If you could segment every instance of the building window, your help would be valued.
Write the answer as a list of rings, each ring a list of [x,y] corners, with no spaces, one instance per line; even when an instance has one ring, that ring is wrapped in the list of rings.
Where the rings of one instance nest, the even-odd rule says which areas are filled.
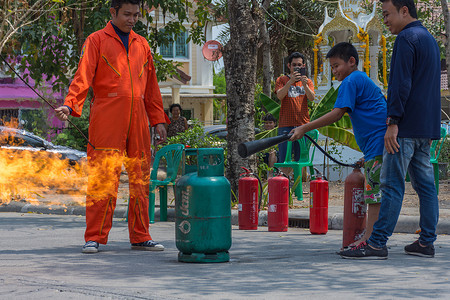
[[[166,45],[161,45],[160,48],[160,54],[165,58],[181,58],[185,59],[189,58],[188,45],[188,43],[186,43],[187,37],[187,32],[185,32],[177,35],[173,37],[173,41],[170,42]]]

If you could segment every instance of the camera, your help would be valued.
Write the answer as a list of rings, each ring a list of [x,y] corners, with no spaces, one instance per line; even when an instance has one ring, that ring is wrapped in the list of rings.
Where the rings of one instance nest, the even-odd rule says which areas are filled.
[[[298,73],[302,76],[306,76],[306,68],[304,67],[296,67],[295,66],[294,71]]]

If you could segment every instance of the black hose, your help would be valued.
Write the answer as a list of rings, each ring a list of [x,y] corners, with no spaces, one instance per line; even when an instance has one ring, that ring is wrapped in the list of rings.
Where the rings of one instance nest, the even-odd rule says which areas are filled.
[[[339,161],[334,158],[329,154],[320,146],[319,146],[317,142],[312,139],[311,137],[306,134],[304,136],[310,140],[323,154],[339,165],[346,167],[359,168],[359,167],[357,163],[349,164],[344,163]]]
[[[258,209],[258,213],[261,209],[262,200],[263,194],[263,189],[261,179],[255,174],[253,175],[257,178],[259,185],[259,194]]]

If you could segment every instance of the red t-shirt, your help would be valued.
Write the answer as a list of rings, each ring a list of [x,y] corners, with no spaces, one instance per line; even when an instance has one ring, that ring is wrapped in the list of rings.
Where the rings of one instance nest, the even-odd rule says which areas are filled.
[[[301,81],[298,81],[291,85],[289,89],[288,93],[281,101],[281,105],[279,119],[279,127],[293,127],[302,125],[309,122],[310,120],[308,109],[307,98],[305,90]],[[284,75],[279,77],[276,81],[275,89],[275,93],[279,90],[284,87],[289,80],[288,76]],[[312,80],[308,79],[307,83],[312,92],[314,92],[314,85]]]

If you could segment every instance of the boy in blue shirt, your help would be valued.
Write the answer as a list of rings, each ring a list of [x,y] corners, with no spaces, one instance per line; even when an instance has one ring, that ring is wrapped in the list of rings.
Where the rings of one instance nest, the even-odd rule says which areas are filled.
[[[308,131],[329,125],[341,119],[346,112],[350,115],[356,141],[364,155],[365,175],[366,180],[364,194],[365,201],[368,205],[368,213],[366,231],[362,238],[354,242],[352,246],[364,242],[369,238],[378,215],[381,201],[380,180],[380,174],[384,144],[384,137],[386,130],[387,105],[386,100],[378,86],[365,73],[358,70],[358,53],[354,46],[345,41],[334,46],[327,54],[333,74],[337,80],[342,82],[339,88],[338,95],[333,110],[325,115],[311,122],[295,128],[290,132],[294,135],[289,139],[293,141],[299,139]]]
[[[434,243],[437,237],[436,232],[439,216],[439,203],[434,178],[433,166],[430,161],[430,148],[431,140],[440,139],[441,104],[440,87],[440,52],[436,40],[417,18],[417,10],[414,0],[381,0],[384,23],[392,34],[397,35],[393,48],[387,98],[387,128],[385,138],[385,147],[381,177],[383,196],[378,219],[374,225],[372,234],[367,242],[341,253],[342,258],[355,259],[384,259],[388,257],[387,241],[394,231],[401,210],[405,189],[405,178],[407,171],[413,187],[419,196],[420,210],[420,238],[404,248],[405,254],[431,258],[435,255]]]

